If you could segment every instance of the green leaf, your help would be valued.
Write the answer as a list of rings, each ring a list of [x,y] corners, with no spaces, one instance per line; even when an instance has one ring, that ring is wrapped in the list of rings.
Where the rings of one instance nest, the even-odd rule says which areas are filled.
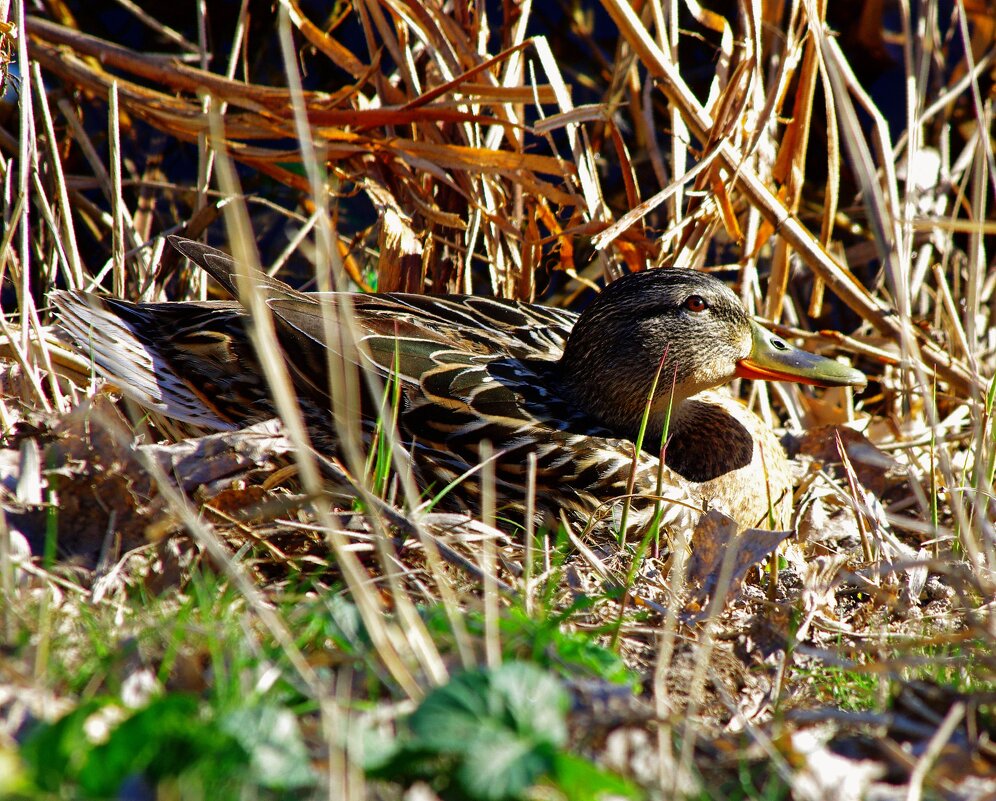
[[[220,779],[237,776],[246,763],[247,756],[234,739],[223,733],[197,698],[188,695],[174,694],[154,699],[144,708],[137,711],[111,731],[107,741],[93,748],[78,775],[79,784],[85,793],[95,796],[115,795],[125,779],[134,774],[143,775],[153,783],[209,766],[211,776]]]
[[[114,797],[129,778],[143,776],[152,783],[201,770],[205,779],[216,784],[239,776],[247,762],[247,755],[233,738],[222,732],[198,699],[187,695],[175,694],[153,699],[150,704],[115,725],[116,717],[125,711],[108,701],[93,701],[79,707],[52,724],[43,724],[30,735],[22,751],[24,761],[37,787],[54,792],[78,786],[77,795],[92,797]],[[98,742],[88,733],[95,715],[106,715],[106,724],[111,727],[104,741]]]
[[[372,724],[357,718],[350,722],[348,732],[337,732],[337,737],[341,737],[340,744],[349,746],[350,757],[359,763],[367,774],[382,773],[386,776],[391,774],[395,762],[405,749],[405,744],[401,738],[394,737]],[[343,741],[349,737],[349,744]]]
[[[0,799],[9,798],[22,795],[26,796],[30,788],[30,784],[24,762],[14,750],[0,745]]]
[[[296,717],[290,710],[274,705],[262,705],[237,710],[225,716],[220,727],[237,741],[248,755],[252,776],[261,786],[276,789],[289,789],[313,786],[316,780]]]
[[[560,683],[553,675],[530,663],[511,662],[492,671],[476,670],[455,675],[448,684],[431,692],[409,719],[410,740],[395,755],[389,767],[396,774],[411,778],[431,767],[433,755],[444,758],[437,764],[436,787],[447,787],[454,774],[464,798],[480,801],[499,801],[518,797],[552,769],[554,753],[567,739],[566,716],[568,697]]]
[[[440,753],[462,754],[485,720],[489,718],[488,696],[490,687],[490,677],[485,671],[468,671],[454,676],[449,683],[430,692],[409,719],[409,726],[420,747]]]
[[[449,683],[431,692],[409,720],[409,726],[421,746],[443,753],[462,754],[471,748],[482,726],[504,729],[530,741],[558,746],[566,740],[566,725],[567,695],[555,677],[531,663],[514,662],[505,664],[493,671],[478,670],[464,672],[453,677]]]
[[[33,781],[39,788],[53,792],[75,779],[95,746],[85,731],[86,720],[109,703],[91,700],[52,723],[39,723],[29,734],[21,750],[22,758]]]
[[[536,744],[512,733],[506,729],[489,728],[481,731],[470,746],[457,772],[457,780],[471,798],[481,801],[500,801],[519,797],[540,778],[550,772],[553,766],[554,750],[546,744]]]
[[[566,715],[569,705],[569,699],[560,682],[551,674],[531,663],[521,662],[505,663],[492,674],[491,689],[491,708],[500,714],[506,709],[510,715],[513,728],[520,736],[529,737],[536,742],[559,746],[566,742],[567,734]]]
[[[611,683],[630,687],[632,689],[638,685],[639,677],[627,667],[625,663],[617,653],[594,642],[585,634],[566,633],[555,638],[554,645],[558,658],[567,664],[582,668],[591,674]]]
[[[615,798],[621,797],[637,799],[646,797],[645,793],[623,778],[603,770],[583,758],[565,753],[554,754],[551,778],[569,801],[595,801],[602,797],[611,796]]]

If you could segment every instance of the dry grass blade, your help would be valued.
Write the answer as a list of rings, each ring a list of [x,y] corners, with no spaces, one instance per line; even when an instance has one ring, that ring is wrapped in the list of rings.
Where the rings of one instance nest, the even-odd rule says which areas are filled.
[[[508,113],[513,90],[531,101],[564,103],[567,88],[558,77],[556,87],[535,86],[525,87],[475,85],[471,82],[499,64],[515,58],[528,43],[509,49],[394,107],[370,107],[361,97],[376,75],[377,62],[368,64],[360,81],[333,94],[306,92],[300,95],[316,141],[340,178],[367,186],[373,200],[390,188],[369,169],[373,163],[380,163],[438,223],[449,219],[431,189],[413,180],[415,170],[434,177],[446,190],[486,215],[487,225],[504,240],[515,243],[522,234],[506,224],[507,190],[500,184],[510,181],[527,188],[529,198],[544,198],[562,207],[573,204],[575,177],[570,160],[528,153],[521,144],[527,129]],[[127,112],[185,141],[195,142],[208,131],[199,98],[178,98],[174,92],[206,93],[234,109],[226,114],[224,142],[235,158],[290,186],[307,192],[307,184],[289,164],[300,163],[301,157],[294,149],[253,143],[295,141],[297,133],[292,120],[292,101],[287,91],[228,79],[157,57],[149,56],[37,19],[29,25],[33,56],[55,74],[98,95],[105,95],[113,79]],[[500,134],[500,140],[490,141],[466,133],[489,130]],[[445,142],[437,133],[446,126],[458,137]],[[108,72],[110,68],[148,83],[151,87]],[[385,134],[408,127],[415,137]],[[461,223],[455,235],[459,239],[472,234]],[[496,286],[505,283],[501,270],[495,274]],[[79,57],[55,48],[69,45]],[[101,66],[87,57],[99,55]]]

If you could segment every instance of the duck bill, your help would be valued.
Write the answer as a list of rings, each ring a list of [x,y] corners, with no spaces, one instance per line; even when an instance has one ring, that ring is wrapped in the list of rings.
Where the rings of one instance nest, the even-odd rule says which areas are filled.
[[[834,387],[847,386],[862,387],[868,382],[863,373],[834,360],[811,353],[794,347],[772,332],[752,321],[752,349],[749,355],[738,362],[736,373],[738,377],[760,380],[779,381],[788,381],[824,387]]]

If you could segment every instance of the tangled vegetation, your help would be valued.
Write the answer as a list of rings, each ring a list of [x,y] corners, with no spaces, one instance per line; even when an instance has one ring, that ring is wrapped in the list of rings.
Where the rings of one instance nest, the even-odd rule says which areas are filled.
[[[38,2],[28,12],[0,1],[0,59],[7,80],[0,110],[0,337],[0,798],[207,798],[468,799],[984,797],[996,791],[994,732],[996,389],[996,26],[992,3],[789,4],[421,2],[417,0],[182,5]],[[566,519],[540,530],[426,504],[393,457],[389,423],[363,448],[354,422],[338,421],[344,454],[320,465],[295,437],[295,411],[247,429],[208,434],[127,404],[96,376],[90,358],[52,321],[51,290],[96,290],[135,301],[200,300],[225,296],[164,243],[167,233],[208,240],[304,289],[480,294],[579,309],[612,278],[648,268],[686,267],[714,272],[778,335],[861,368],[870,381],[861,391],[740,382],[731,390],[783,436],[797,482],[791,532],[746,530],[708,513],[690,530],[661,529],[656,539],[597,533]],[[280,363],[277,344],[263,335],[259,349]]]

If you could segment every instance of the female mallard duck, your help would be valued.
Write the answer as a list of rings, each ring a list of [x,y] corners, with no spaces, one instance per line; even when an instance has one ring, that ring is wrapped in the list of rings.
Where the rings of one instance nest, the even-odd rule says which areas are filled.
[[[784,453],[769,428],[737,402],[708,391],[739,377],[802,382],[822,386],[864,385],[863,374],[838,362],[794,348],[751,320],[735,293],[713,276],[682,269],[660,269],[627,275],[610,284],[581,314],[526,303],[469,296],[438,297],[401,294],[351,295],[363,360],[383,377],[396,376],[403,390],[398,428],[414,458],[419,479],[437,490],[478,465],[481,441],[493,444],[498,495],[511,507],[522,508],[528,453],[537,456],[537,506],[556,515],[560,509],[586,518],[607,502],[626,495],[634,468],[633,450],[650,398],[648,423],[632,486],[636,497],[653,496],[662,472],[664,495],[722,509],[744,525],[764,525],[774,507],[776,524],[784,526],[791,486]],[[275,415],[247,329],[249,313],[237,302],[135,303],[83,293],[55,292],[52,297],[62,323],[92,358],[97,370],[136,402],[170,417],[209,428],[231,430]],[[302,293],[261,274],[256,283],[268,305],[316,448],[334,450],[334,428],[331,424],[326,331],[336,330],[340,315],[339,294]],[[233,260],[226,254],[190,240],[170,236],[170,243],[236,295]],[[478,489],[471,479],[457,486],[458,498],[473,506]],[[689,520],[687,510],[676,504],[670,521]],[[656,456],[667,426],[664,469]]]

